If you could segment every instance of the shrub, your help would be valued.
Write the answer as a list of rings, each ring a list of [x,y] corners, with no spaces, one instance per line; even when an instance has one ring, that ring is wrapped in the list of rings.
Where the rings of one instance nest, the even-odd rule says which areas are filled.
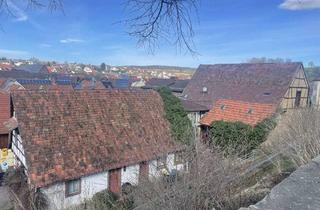
[[[194,136],[194,135],[191,122],[187,116],[187,114],[184,109],[179,99],[175,96],[172,93],[169,88],[160,88],[158,91],[162,98],[164,103],[165,114],[165,118],[170,122],[170,125],[173,137],[178,141],[184,143],[184,144],[189,145],[193,142]]]
[[[259,146],[266,138],[270,130],[275,127],[275,122],[273,118],[268,118],[255,125],[254,127],[240,122],[235,122],[217,121],[213,122],[210,128],[209,135],[209,144],[212,148],[219,147],[223,151],[225,155],[237,154],[241,156],[248,155],[251,151]]]
[[[49,204],[48,198],[47,197],[41,190],[37,189],[34,188],[27,183],[27,178],[22,167],[16,168],[18,169],[10,168],[7,172],[5,178],[5,184],[7,185],[14,205],[22,209],[35,210],[44,210],[48,208]]]
[[[107,190],[102,191],[95,194],[92,198],[92,204],[95,208],[96,209],[111,209],[115,208],[118,204],[117,204],[119,197],[118,195]]]

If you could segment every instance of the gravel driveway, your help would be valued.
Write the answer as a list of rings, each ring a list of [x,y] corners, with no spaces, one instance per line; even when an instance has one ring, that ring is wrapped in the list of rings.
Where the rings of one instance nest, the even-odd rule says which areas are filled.
[[[4,186],[0,186],[0,210],[5,210],[10,208],[11,207],[12,207],[10,202],[9,195],[6,188]]]

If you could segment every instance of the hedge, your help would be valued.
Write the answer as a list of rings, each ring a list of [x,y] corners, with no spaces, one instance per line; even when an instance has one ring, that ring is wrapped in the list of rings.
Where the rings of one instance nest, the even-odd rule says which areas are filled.
[[[189,145],[193,142],[194,136],[194,134],[191,122],[186,113],[180,101],[177,97],[173,95],[170,89],[166,88],[161,88],[157,90],[161,96],[164,103],[165,114],[165,118],[170,122],[171,131],[174,138],[176,140],[184,144]]]
[[[255,149],[266,139],[268,134],[270,130],[274,128],[276,125],[274,118],[267,118],[256,125],[252,126],[245,124],[241,122],[235,122],[217,121],[213,122],[209,130],[209,143],[210,147],[215,148],[217,147],[223,151],[226,156],[230,155],[230,154],[242,156],[248,155],[251,151]]]

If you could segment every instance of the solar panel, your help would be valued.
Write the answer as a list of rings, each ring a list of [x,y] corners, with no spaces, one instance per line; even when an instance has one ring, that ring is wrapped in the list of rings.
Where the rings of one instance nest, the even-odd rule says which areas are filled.
[[[18,82],[22,85],[27,85],[31,84],[30,85],[34,84],[39,85],[50,85],[51,83],[51,81],[50,80],[42,79],[18,79],[16,81]]]

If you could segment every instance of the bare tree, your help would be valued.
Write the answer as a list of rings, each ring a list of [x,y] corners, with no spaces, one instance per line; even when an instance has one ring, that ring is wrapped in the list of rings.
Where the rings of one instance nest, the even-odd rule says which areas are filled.
[[[193,21],[197,16],[197,11],[199,0],[126,0],[125,6],[127,10],[127,14],[128,18],[124,21],[120,22],[128,26],[129,30],[128,35],[138,38],[138,44],[145,47],[153,53],[155,49],[162,41],[166,41],[178,47],[178,49],[185,49],[194,55],[196,52],[193,40],[194,36]],[[59,10],[63,11],[63,0],[24,0],[21,2],[29,8],[49,8],[50,11]],[[0,0],[0,13],[16,16],[12,0]]]
[[[37,0],[24,0],[20,2],[22,4],[28,8],[38,9],[41,8],[48,8],[50,11],[59,10],[63,11],[63,0],[47,0],[43,1]],[[12,0],[0,0],[0,12],[1,14],[10,15],[16,17],[16,7],[17,7]]]
[[[127,0],[127,7],[129,11],[129,19],[124,22],[130,27],[129,35],[136,37],[138,39],[138,43],[152,50],[163,40],[165,40],[175,45],[180,49],[185,48],[194,55],[196,53],[193,39],[194,35],[193,24],[193,20],[197,15],[197,11],[199,0]]]

